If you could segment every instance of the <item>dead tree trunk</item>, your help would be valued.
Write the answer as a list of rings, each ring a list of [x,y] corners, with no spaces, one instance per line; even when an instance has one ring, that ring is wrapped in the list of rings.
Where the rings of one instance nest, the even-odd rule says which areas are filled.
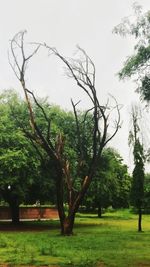
[[[68,215],[64,220],[63,224],[63,228],[61,230],[61,234],[64,235],[71,235],[73,234],[73,230],[74,224],[75,214],[70,214],[72,215]]]

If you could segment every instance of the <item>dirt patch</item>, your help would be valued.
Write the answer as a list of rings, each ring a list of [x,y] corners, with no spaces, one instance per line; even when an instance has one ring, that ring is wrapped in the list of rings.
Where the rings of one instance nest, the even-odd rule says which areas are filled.
[[[96,267],[105,267],[104,263],[100,262],[98,263],[97,263]]]

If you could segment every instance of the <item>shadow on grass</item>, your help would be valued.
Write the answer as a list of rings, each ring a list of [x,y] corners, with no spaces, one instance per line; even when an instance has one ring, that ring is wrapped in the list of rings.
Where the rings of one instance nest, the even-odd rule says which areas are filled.
[[[77,216],[77,218],[86,219],[92,219],[99,220],[99,221],[103,219],[108,220],[126,220],[133,219],[133,213],[123,214],[116,214],[113,212],[111,213],[109,213],[109,215],[104,213],[101,217],[97,217],[99,216],[96,214],[77,214],[76,218]]]
[[[22,232],[29,231],[34,232],[39,231],[43,231],[58,230],[60,233],[60,224],[59,220],[44,220],[46,221],[38,220],[40,221],[35,220],[33,221],[22,221],[17,225],[13,225],[10,221],[8,222],[1,221],[0,224],[0,231],[11,231],[9,232],[14,231]],[[97,214],[80,214],[78,213],[76,217],[75,228],[90,227],[96,226],[99,227],[104,226],[108,223],[107,222],[111,220],[115,221],[122,220],[128,220],[133,219],[132,214],[128,214],[121,216],[121,214],[106,214],[108,215],[103,214],[101,218],[98,218]]]
[[[54,221],[30,221],[20,222],[19,224],[15,225],[10,222],[0,222],[0,231],[20,231],[18,232],[25,231],[43,231],[56,230],[60,228],[60,225],[58,219],[56,222],[56,220]]]
[[[53,231],[53,230],[57,232],[55,234],[59,236],[63,236],[60,233],[60,226],[59,221],[51,222],[53,221],[39,222],[35,221],[33,222],[22,222],[18,225],[13,225],[12,223],[8,222],[6,222],[0,223],[0,232],[13,232],[11,233],[20,232],[40,232]],[[99,227],[106,226],[104,222],[97,224],[97,223],[93,221],[93,223],[76,222],[74,226],[74,235],[76,235],[76,230],[79,229],[89,229],[93,228],[93,226],[97,228]]]

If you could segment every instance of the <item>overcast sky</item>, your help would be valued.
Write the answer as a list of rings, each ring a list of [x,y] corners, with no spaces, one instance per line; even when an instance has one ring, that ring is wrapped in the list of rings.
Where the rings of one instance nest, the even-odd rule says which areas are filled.
[[[136,1],[128,0],[34,0],[0,0],[1,7],[0,13],[0,91],[10,88],[14,88],[18,91],[22,90],[9,65],[7,56],[9,45],[9,41],[15,34],[21,30],[27,30],[27,41],[45,42],[51,46],[55,46],[60,52],[71,58],[76,49],[76,45],[78,45],[86,50],[87,54],[91,57],[95,64],[96,68],[97,89],[100,99],[106,99],[109,93],[115,96],[118,102],[124,105],[121,113],[123,123],[122,128],[111,144],[119,151],[127,164],[131,166],[131,159],[128,146],[129,116],[129,112],[131,103],[138,100],[138,96],[134,93],[135,85],[130,81],[120,82],[116,74],[121,68],[127,56],[132,53],[133,45],[133,40],[128,38],[124,39],[116,35],[112,34],[113,27],[120,23],[122,18],[132,14],[132,4]],[[73,80],[66,78],[61,64],[53,58],[47,58],[46,53],[36,58],[31,67],[29,66],[27,75],[28,87],[40,96],[49,96],[49,101],[57,104],[67,109],[71,109],[70,98],[72,97],[76,100],[83,99],[81,103],[82,107],[86,107],[86,102],[84,103],[84,96],[76,86]],[[150,9],[150,0],[139,0],[138,3],[142,5],[145,11]]]

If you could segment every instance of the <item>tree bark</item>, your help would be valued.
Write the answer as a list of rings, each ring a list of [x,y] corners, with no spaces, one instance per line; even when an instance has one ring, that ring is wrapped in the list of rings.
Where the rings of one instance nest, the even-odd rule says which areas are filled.
[[[138,232],[142,232],[142,211],[141,207],[139,207],[138,212]]]
[[[102,208],[100,203],[99,202],[98,211],[98,218],[101,218],[102,216]]]
[[[61,232],[62,233],[63,233],[64,225],[65,216],[64,203],[64,190],[63,185],[64,187],[63,182],[63,173],[61,168],[60,167],[58,162],[55,162],[55,167],[57,171],[56,172],[56,189],[57,205],[58,213],[60,222]]]
[[[74,224],[75,214],[73,214],[71,215],[66,217],[63,222],[63,228],[61,230],[61,234],[63,235],[67,235],[65,236],[69,235],[67,236],[72,235],[73,235],[73,230]]]
[[[20,220],[19,219],[19,204],[17,200],[15,199],[14,199],[9,203],[11,212],[12,223],[15,224],[19,224]]]

